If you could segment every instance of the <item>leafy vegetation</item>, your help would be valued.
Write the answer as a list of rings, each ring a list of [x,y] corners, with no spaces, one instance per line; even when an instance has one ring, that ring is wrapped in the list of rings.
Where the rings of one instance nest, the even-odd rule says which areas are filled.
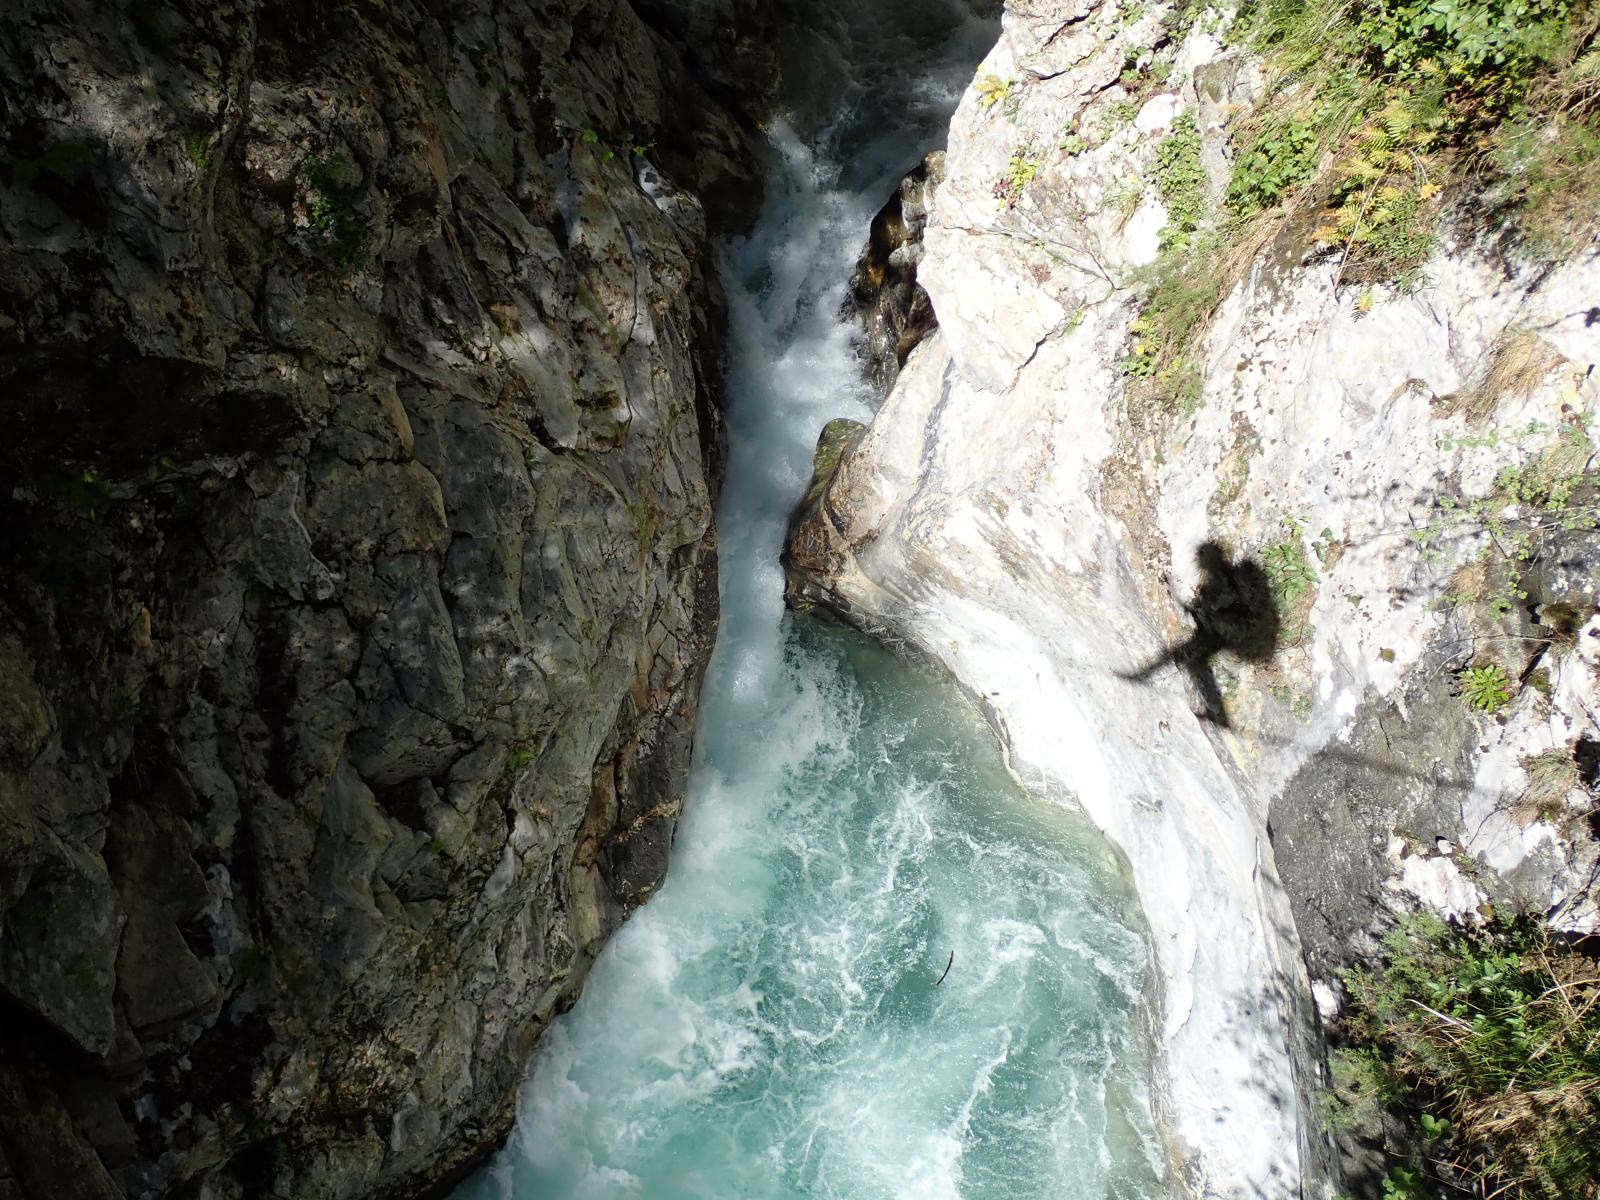
[[[1093,143],[1079,134],[1074,123],[1064,133],[1057,147],[1070,157],[1077,156],[1092,148]]]
[[[1126,373],[1144,380],[1155,399],[1167,409],[1187,416],[1200,402],[1200,379],[1191,353],[1220,298],[1219,273],[1225,270],[1228,248],[1217,234],[1202,230],[1163,237],[1168,247],[1144,273],[1145,306],[1131,326],[1135,339],[1130,356],[1121,364]]]
[[[1502,186],[1518,179],[1507,170],[1509,154],[1536,176],[1564,157],[1577,155],[1571,166],[1594,163],[1595,101],[1600,85],[1600,63],[1592,47],[1598,17],[1586,0],[1279,0],[1259,0],[1242,14],[1243,36],[1266,55],[1274,75],[1264,102],[1245,127],[1250,143],[1240,158],[1247,171],[1289,181],[1270,201],[1271,185],[1255,201],[1275,203],[1288,189],[1319,174],[1335,219],[1321,231],[1323,243],[1337,246],[1375,275],[1403,273],[1427,256],[1439,192],[1452,179],[1501,175]],[[1559,123],[1567,143],[1548,165],[1528,132]],[[1273,146],[1265,156],[1278,170],[1263,171],[1249,151]],[[1542,187],[1517,181],[1523,202]],[[1547,223],[1553,213],[1529,213],[1534,224]],[[1592,220],[1593,205],[1581,217]]]
[[[975,88],[980,96],[978,102],[981,108],[987,110],[1004,101],[1010,96],[1014,81],[991,74],[987,74],[976,83]]]
[[[1600,208],[1600,50],[1595,49],[1592,23],[1586,42],[1575,37],[1555,60],[1555,67],[1533,85],[1517,113],[1500,130],[1494,146],[1503,189],[1534,245],[1550,256],[1573,253]]]
[[[1320,578],[1307,552],[1304,524],[1291,515],[1283,520],[1283,537],[1261,549],[1260,561],[1281,626],[1281,639],[1286,645],[1302,644],[1310,634],[1310,620]],[[1293,690],[1287,688],[1281,699],[1298,712]],[[1319,541],[1313,545],[1320,558],[1325,544]]]
[[[1462,696],[1470,707],[1478,711],[1491,714],[1500,711],[1510,702],[1512,695],[1512,685],[1504,669],[1497,664],[1465,668],[1457,674]]]
[[[1105,111],[1106,123],[1102,130],[1102,137],[1107,136],[1133,123],[1138,114],[1139,106],[1131,100],[1121,99],[1110,104]]]
[[[188,133],[185,137],[185,150],[190,160],[198,170],[204,171],[210,161],[211,149],[209,138],[205,132],[196,130]]]
[[[1168,137],[1164,138],[1156,148],[1156,178],[1158,190],[1167,208],[1168,220],[1161,233],[1162,248],[1186,248],[1205,216],[1207,175],[1201,159],[1201,141],[1194,114],[1186,111],[1177,118]]]
[[[326,246],[333,260],[341,266],[356,266],[364,256],[367,228],[356,207],[365,192],[364,184],[347,182],[352,170],[341,156],[336,154],[324,157],[311,156],[301,163],[299,175],[307,190],[309,198],[308,230]]]
[[[1251,131],[1248,142],[1239,150],[1226,198],[1227,207],[1236,215],[1246,215],[1275,206],[1295,187],[1311,177],[1316,168],[1319,155],[1315,131],[1308,121],[1292,118],[1276,118]]]
[[[607,164],[619,158],[644,157],[656,146],[654,140],[627,130],[609,132],[589,125],[579,126],[558,122],[557,129],[571,147],[586,146],[592,148],[592,153]]]
[[[1450,545],[1470,538],[1487,541],[1482,554],[1454,573],[1445,601],[1451,604],[1486,604],[1493,616],[1503,617],[1530,597],[1523,576],[1536,557],[1537,539],[1552,532],[1600,528],[1600,504],[1596,500],[1591,469],[1598,451],[1592,432],[1594,414],[1572,414],[1557,429],[1536,421],[1512,431],[1493,429],[1483,435],[1442,442],[1442,449],[1457,446],[1509,448],[1516,458],[1499,468],[1489,495],[1468,500],[1443,495],[1435,502],[1433,517],[1411,534],[1427,560],[1446,557]],[[1535,438],[1548,443],[1531,454],[1522,447]]]
[[[1020,147],[1011,154],[1005,174],[995,181],[992,190],[993,195],[1008,209],[1016,206],[1027,187],[1038,174],[1040,163],[1039,155],[1029,147]]]
[[[1506,1200],[1547,1200],[1600,1196],[1600,1029],[1600,970],[1594,960],[1554,941],[1537,921],[1498,924],[1473,933],[1450,928],[1433,916],[1405,919],[1386,939],[1382,966],[1345,975],[1351,1003],[1342,1031],[1352,1044],[1341,1056],[1341,1068],[1357,1104],[1383,1107],[1411,1133],[1388,1173],[1385,1196],[1419,1198],[1446,1195],[1500,1196]]]
[[[983,110],[987,111],[999,106],[1006,117],[1015,118],[1019,109],[1021,97],[1015,80],[999,77],[991,73],[981,78],[975,86],[979,96],[978,104]]]
[[[1123,366],[1169,407],[1187,374],[1181,367],[1220,301],[1262,250],[1287,229],[1313,228],[1312,246],[1336,263],[1335,284],[1366,288],[1387,281],[1404,290],[1424,285],[1422,269],[1435,247],[1441,206],[1450,184],[1466,182],[1527,234],[1527,243],[1539,253],[1569,252],[1577,239],[1594,237],[1594,215],[1600,208],[1600,7],[1589,0],[1254,0],[1241,10],[1229,34],[1263,56],[1268,78],[1260,102],[1237,118],[1229,132],[1236,164],[1217,211],[1208,212],[1193,120],[1157,146],[1158,180],[1169,214],[1160,257],[1145,278],[1150,297],[1135,337],[1147,349],[1127,356]]]
[[[1288,607],[1296,602],[1318,583],[1318,576],[1307,556],[1303,541],[1303,525],[1292,518],[1285,520],[1286,537],[1266,547],[1262,553],[1262,562],[1276,601],[1282,607]]]
[[[1104,194],[1104,204],[1107,209],[1115,212],[1125,221],[1137,211],[1144,194],[1143,182],[1136,178],[1119,180],[1107,188]]]

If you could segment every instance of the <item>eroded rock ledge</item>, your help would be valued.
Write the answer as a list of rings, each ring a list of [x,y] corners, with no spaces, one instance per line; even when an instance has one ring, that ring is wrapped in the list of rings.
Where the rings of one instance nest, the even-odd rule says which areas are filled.
[[[22,2],[1,32],[0,390],[6,397],[0,632],[0,1196],[412,1197],[487,1153],[510,1123],[514,1089],[533,1038],[574,995],[608,931],[658,883],[686,772],[698,680],[715,630],[714,494],[720,469],[720,303],[706,237],[747,215],[755,162],[733,111],[758,105],[746,49],[762,29],[758,3],[667,5],[608,0],[67,4]]]

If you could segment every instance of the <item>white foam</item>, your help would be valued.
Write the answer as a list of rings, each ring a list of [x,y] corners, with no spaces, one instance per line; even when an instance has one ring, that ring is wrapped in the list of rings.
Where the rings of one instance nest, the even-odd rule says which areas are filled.
[[[769,130],[774,155],[766,207],[754,233],[724,250],[730,317],[729,475],[719,507],[723,621],[701,702],[699,742],[668,881],[605,949],[573,1011],[557,1021],[539,1050],[512,1147],[464,1199],[647,1195],[652,1200],[785,1200],[799,1196],[867,1200],[1026,1200],[1115,1179],[1121,1196],[1157,1194],[1138,1136],[1151,1129],[1135,1016],[1145,958],[1127,885],[1083,823],[1033,804],[1006,777],[986,733],[947,688],[835,632],[791,625],[782,608],[778,555],[789,514],[809,479],[811,452],[823,423],[838,415],[869,416],[874,398],[860,376],[858,332],[837,315],[872,213],[917,154],[907,128],[939,129],[983,49],[980,26],[957,0],[814,0],[807,61],[784,73],[791,81],[813,75],[837,110],[823,118],[799,105]],[[919,79],[905,75],[923,28],[944,20],[969,42]],[[1105,1144],[1111,1125],[1138,1131],[1129,1146]]]

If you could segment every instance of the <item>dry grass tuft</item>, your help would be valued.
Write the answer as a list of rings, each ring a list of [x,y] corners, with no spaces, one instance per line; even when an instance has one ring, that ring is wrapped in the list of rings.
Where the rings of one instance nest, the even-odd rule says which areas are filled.
[[[1461,604],[1474,604],[1482,601],[1489,595],[1490,583],[1487,556],[1479,555],[1456,569],[1449,578],[1445,593]]]
[[[1531,331],[1504,334],[1491,349],[1488,368],[1480,385],[1456,397],[1450,411],[1462,413],[1472,425],[1482,425],[1505,399],[1526,399],[1566,361],[1554,347]]]
[[[1552,749],[1539,755],[1524,758],[1521,763],[1529,782],[1520,799],[1516,811],[1517,819],[1525,825],[1538,821],[1553,823],[1569,816],[1568,797],[1580,784],[1580,776],[1571,747]]]

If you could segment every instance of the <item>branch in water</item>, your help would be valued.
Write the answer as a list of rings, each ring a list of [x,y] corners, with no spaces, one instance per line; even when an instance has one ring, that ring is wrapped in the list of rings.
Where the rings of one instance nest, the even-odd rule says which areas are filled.
[[[948,975],[953,964],[954,954],[953,949],[950,954],[949,960],[944,971],[934,985],[936,989]]]

